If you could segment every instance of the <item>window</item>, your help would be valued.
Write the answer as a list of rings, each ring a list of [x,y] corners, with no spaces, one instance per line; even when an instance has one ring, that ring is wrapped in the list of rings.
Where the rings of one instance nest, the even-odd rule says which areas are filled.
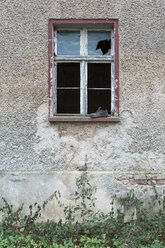
[[[49,121],[118,121],[119,112],[118,81],[118,20],[50,20],[49,25]],[[90,118],[90,114],[95,112],[100,107],[108,111],[108,117],[94,119]]]

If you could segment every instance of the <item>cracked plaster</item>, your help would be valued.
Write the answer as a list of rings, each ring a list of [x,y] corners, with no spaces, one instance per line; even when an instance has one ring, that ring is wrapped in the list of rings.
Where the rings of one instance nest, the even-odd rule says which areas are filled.
[[[45,156],[45,164],[47,159],[51,160],[52,162],[53,169],[69,170],[73,170],[84,165],[86,155],[87,157],[87,165],[89,170],[102,171],[110,171],[116,173],[145,173],[154,172],[163,173],[164,169],[165,154],[155,151],[150,150],[151,144],[148,148],[144,149],[145,144],[144,141],[150,143],[153,135],[152,132],[148,134],[145,127],[140,131],[136,120],[135,123],[131,112],[127,111],[122,111],[121,116],[121,122],[118,124],[105,124],[103,129],[101,125],[85,124],[87,125],[77,124],[69,125],[65,123],[61,124],[49,124],[47,120],[47,104],[43,104],[38,108],[37,123],[37,132],[38,142],[34,146],[36,153],[41,154],[47,150],[50,155],[46,158]],[[134,147],[142,145],[139,152],[132,150],[136,148]],[[138,131],[138,135],[144,140],[135,140]]]

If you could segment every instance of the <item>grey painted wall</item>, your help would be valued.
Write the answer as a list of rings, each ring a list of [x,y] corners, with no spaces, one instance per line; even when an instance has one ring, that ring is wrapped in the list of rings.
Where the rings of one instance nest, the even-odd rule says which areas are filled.
[[[165,184],[165,79],[165,0],[120,0],[115,1],[101,0],[76,1],[70,0],[50,0],[46,1],[34,0],[25,1],[17,0],[1,0],[0,9],[0,116],[0,193],[10,201],[14,201],[18,205],[23,201],[27,203],[44,200],[59,186],[66,199],[71,199],[70,194],[74,190],[75,180],[77,176],[77,168],[83,165],[87,155],[88,170],[93,172],[95,176],[92,180],[98,186],[98,206],[103,207],[101,203],[104,199],[107,205],[113,193],[122,194],[130,189],[134,189],[144,195],[144,191],[152,194],[152,187],[147,185],[146,176],[151,180],[156,180],[158,191],[162,192]],[[97,18],[119,18],[119,60],[120,72],[119,76],[120,86],[120,123],[114,124],[87,124],[83,123],[71,124],[67,123],[49,124],[48,119],[48,18]],[[45,216],[49,216],[51,212],[51,207]]]

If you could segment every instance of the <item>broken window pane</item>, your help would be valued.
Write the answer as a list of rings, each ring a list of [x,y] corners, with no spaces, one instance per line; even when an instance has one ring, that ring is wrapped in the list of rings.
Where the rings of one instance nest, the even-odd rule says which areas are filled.
[[[58,31],[57,34],[57,55],[80,55],[80,32],[78,31]]]
[[[80,63],[57,63],[57,87],[80,87]]]
[[[96,55],[94,56],[101,55],[110,55],[111,53],[111,32],[109,31],[88,31],[88,55]]]
[[[76,89],[57,89],[57,113],[74,114],[80,114],[80,90]]]
[[[88,63],[88,88],[111,88],[111,64],[109,63]]]
[[[100,107],[102,107],[102,109],[107,109],[109,114],[111,111],[111,91],[109,90],[95,90],[89,89],[88,92],[88,114],[96,112],[96,110]]]

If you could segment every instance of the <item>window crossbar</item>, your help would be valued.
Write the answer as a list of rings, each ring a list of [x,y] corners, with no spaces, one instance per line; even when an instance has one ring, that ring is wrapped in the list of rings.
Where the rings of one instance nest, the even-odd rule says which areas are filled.
[[[96,61],[100,62],[107,63],[107,61],[113,62],[114,60],[114,56],[109,56],[102,58],[104,57],[82,57],[84,56],[77,57],[79,56],[75,57],[65,56],[66,57],[61,56],[57,56],[55,59],[56,62],[63,62],[67,61],[65,62],[80,61],[90,61],[88,62]]]
[[[111,90],[111,88],[87,88],[90,90]]]
[[[79,88],[81,87],[57,87],[57,89],[67,89],[65,90],[69,89],[67,90],[72,89],[83,89],[86,87]],[[111,90],[111,88],[86,88],[89,90]]]
[[[67,89],[65,90],[70,89],[82,89],[79,87],[57,87],[57,89]]]

